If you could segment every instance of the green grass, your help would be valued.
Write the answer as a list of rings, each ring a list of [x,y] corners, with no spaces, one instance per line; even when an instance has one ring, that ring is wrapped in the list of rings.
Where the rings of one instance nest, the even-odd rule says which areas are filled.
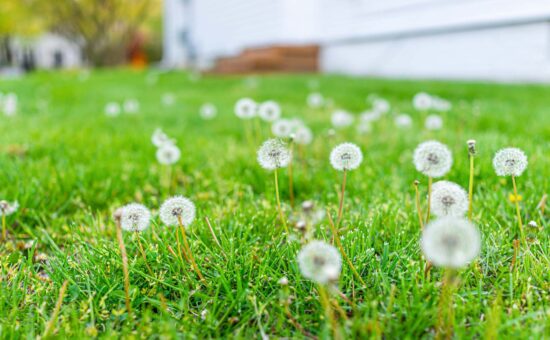
[[[502,338],[537,339],[549,337],[549,237],[547,219],[536,206],[547,191],[550,174],[550,86],[380,80],[334,76],[259,76],[257,88],[249,88],[243,78],[206,76],[194,82],[184,73],[162,73],[155,85],[147,84],[147,73],[124,70],[93,71],[86,81],[75,73],[39,73],[21,79],[0,81],[0,92],[14,91],[19,95],[19,114],[14,118],[0,117],[1,199],[18,200],[22,208],[7,219],[11,240],[0,246],[0,334],[2,338],[32,338],[42,334],[54,308],[60,287],[66,279],[69,284],[53,333],[60,338],[118,337],[259,338],[263,332],[271,337],[304,337],[285,316],[278,279],[288,277],[291,297],[290,313],[307,331],[322,337],[329,335],[314,285],[301,276],[294,258],[302,245],[296,240],[286,242],[278,222],[272,174],[261,169],[254,158],[258,144],[246,142],[242,123],[232,113],[234,101],[244,96],[281,102],[286,117],[300,117],[315,131],[315,142],[305,149],[305,161],[295,165],[296,201],[314,200],[318,207],[336,209],[341,175],[331,168],[327,158],[332,147],[344,140],[361,146],[365,157],[362,166],[349,174],[343,223],[350,228],[342,242],[368,287],[362,289],[345,263],[339,289],[356,303],[354,311],[342,299],[338,302],[349,313],[349,321],[339,320],[346,338],[382,337],[389,339],[434,338],[442,270],[433,268],[430,278],[424,278],[425,263],[418,247],[419,227],[414,204],[413,180],[420,179],[423,198],[427,181],[412,165],[412,152],[419,142],[434,138],[448,145],[455,156],[451,172],[445,178],[467,187],[469,174],[466,140],[473,138],[478,142],[473,219],[483,234],[480,260],[459,272],[460,282],[454,297],[456,338],[483,338],[490,333]],[[161,202],[171,194],[162,183],[165,170],[157,164],[150,137],[157,126],[176,139],[183,156],[174,169],[176,185],[172,193],[185,194],[197,204],[198,216],[189,233],[191,247],[208,282],[201,284],[188,265],[182,266],[166,248],[176,248],[175,229],[162,226],[156,215]],[[412,114],[414,125],[410,130],[397,130],[390,114],[375,123],[369,135],[356,135],[354,128],[328,137],[330,113],[306,108],[309,80],[317,79],[320,92],[334,99],[337,106],[357,113],[367,108],[365,97],[374,92],[390,100],[395,109]],[[117,206],[136,201],[149,206],[155,214],[153,226],[141,235],[155,278],[149,275],[132,234],[124,234],[129,257],[132,304],[135,319],[129,320],[125,310],[122,267],[112,215]],[[518,237],[514,206],[507,198],[513,189],[510,179],[496,177],[491,164],[493,153],[506,145],[522,148],[529,157],[529,168],[518,180],[524,221],[535,220],[542,228],[530,231],[530,252],[520,254],[516,270],[510,270],[514,239]],[[454,109],[444,115],[445,129],[435,132],[422,129],[423,116],[411,108],[412,96],[421,89],[453,101]],[[102,113],[107,101],[121,101],[132,96],[141,102],[141,113],[109,118]],[[216,104],[220,112],[213,122],[200,119],[197,108],[206,101]],[[281,175],[281,194],[286,215],[291,215],[286,172]],[[315,238],[331,240],[326,218],[316,227]],[[222,255],[203,220],[208,215],[227,258]],[[177,104],[170,107],[161,105],[161,95],[167,92],[175,93]],[[262,125],[263,138],[267,138],[268,126]],[[165,297],[168,310],[163,307],[160,294]]]

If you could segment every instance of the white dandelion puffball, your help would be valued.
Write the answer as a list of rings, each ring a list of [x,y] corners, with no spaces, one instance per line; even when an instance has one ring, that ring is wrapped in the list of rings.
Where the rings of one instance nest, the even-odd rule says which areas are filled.
[[[114,117],[117,116],[121,113],[121,109],[119,104],[115,102],[111,102],[107,104],[106,105],[104,110],[106,115],[110,117]]]
[[[194,221],[196,213],[196,209],[194,203],[189,199],[183,196],[175,196],[166,200],[161,206],[159,212],[161,221],[168,226],[178,226],[180,219],[183,226],[188,226]]]
[[[432,101],[432,96],[427,93],[423,92],[421,92],[416,94],[413,98],[413,107],[418,111],[426,111],[431,109],[432,107],[433,99]]]
[[[271,128],[273,135],[279,138],[288,138],[294,131],[295,126],[294,122],[288,119],[280,119],[276,121],[272,124],[272,128]]]
[[[172,106],[175,102],[175,95],[172,93],[164,93],[162,96],[161,100],[163,105],[166,106]]]
[[[294,141],[298,144],[303,145],[307,145],[311,143],[313,139],[313,134],[310,128],[304,125],[303,126],[299,126],[294,133]]]
[[[273,122],[279,119],[281,115],[281,110],[280,106],[277,102],[273,101],[267,101],[262,103],[261,103],[258,109],[258,114],[261,119],[267,122]]]
[[[438,181],[433,185],[432,190],[430,204],[433,214],[438,217],[452,216],[459,217],[464,216],[468,209],[468,194],[462,187],[455,183],[448,181]]]
[[[180,159],[181,153],[180,149],[176,145],[169,143],[165,143],[158,148],[156,153],[156,157],[159,163],[163,165],[171,165],[176,163]]]
[[[336,248],[322,241],[312,241],[303,247],[299,253],[297,259],[301,273],[306,278],[320,284],[335,283],[338,279],[341,272],[342,263],[340,254]]]
[[[432,109],[439,112],[445,112],[451,110],[452,106],[450,102],[444,99],[436,97],[432,98]]]
[[[323,95],[317,92],[313,92],[315,93],[310,93],[307,98],[307,103],[310,108],[319,108],[323,106],[325,101]]]
[[[157,147],[161,147],[165,144],[174,144],[174,141],[167,136],[160,128],[157,128],[154,132],[151,138],[152,143]]]
[[[132,203],[123,207],[121,212],[120,219],[120,225],[123,230],[136,232],[140,232],[144,230],[149,226],[151,215],[150,211],[144,205],[136,203]]]
[[[18,104],[18,98],[16,94],[14,93],[7,93],[2,100],[3,111],[5,116],[14,116],[17,114]]]
[[[423,231],[420,243],[423,252],[426,258],[436,266],[452,268],[460,268],[465,266],[478,256],[481,245],[480,234],[478,230],[474,225],[464,218],[450,217],[445,217],[429,223]]]
[[[253,100],[249,98],[242,98],[236,102],[234,110],[237,117],[241,119],[251,119],[255,117],[257,112],[257,103]]]
[[[372,125],[368,122],[361,122],[357,127],[357,132],[360,134],[369,134],[372,130]]]
[[[337,110],[332,113],[331,118],[331,122],[334,128],[344,128],[349,126],[353,124],[354,118],[349,112],[342,110]]]
[[[359,147],[352,143],[342,143],[333,148],[330,155],[330,161],[333,168],[340,171],[349,170],[353,170],[359,167],[362,161],[363,157],[362,153]]]
[[[425,124],[425,128],[429,130],[439,130],[442,128],[443,124],[443,119],[438,115],[430,115],[426,117]]]
[[[446,145],[436,141],[427,141],[418,145],[414,152],[413,161],[417,170],[427,176],[436,178],[444,176],[450,169],[453,163],[452,154]]]
[[[386,100],[381,98],[376,98],[372,101],[373,109],[373,110],[382,113],[388,113],[391,107],[390,103]]]
[[[200,117],[205,120],[210,120],[216,117],[217,113],[217,109],[215,105],[211,103],[206,103],[201,106],[200,111]]]
[[[382,113],[378,111],[365,111],[361,113],[359,118],[361,122],[368,123],[375,121],[381,118],[381,115]]]
[[[267,170],[274,170],[277,168],[287,167],[291,159],[291,153],[284,142],[279,139],[269,139],[262,144],[258,151],[257,155],[257,159],[261,167]]]
[[[505,148],[498,151],[495,155],[493,159],[493,166],[497,175],[500,176],[512,176],[517,177],[521,175],[527,167],[528,163],[527,157],[523,151],[517,148]]]
[[[125,113],[133,114],[139,112],[140,106],[139,102],[135,99],[127,99],[123,104],[123,109]]]
[[[17,201],[11,202],[11,203],[5,200],[1,200],[0,203],[0,216],[8,216],[14,213],[18,210],[19,206],[19,205]]]
[[[412,119],[410,115],[406,114],[400,114],[396,116],[394,120],[395,125],[400,128],[408,128],[412,126]]]

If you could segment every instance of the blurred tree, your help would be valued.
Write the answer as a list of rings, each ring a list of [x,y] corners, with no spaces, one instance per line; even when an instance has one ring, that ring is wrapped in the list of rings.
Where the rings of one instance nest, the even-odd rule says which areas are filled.
[[[46,28],[46,22],[43,17],[33,10],[32,6],[35,0],[2,0],[0,3],[0,64],[11,64],[12,60],[11,41],[15,36],[20,37],[29,37],[40,33]]]
[[[160,5],[160,0],[53,0],[49,1],[39,0],[28,0],[33,1],[36,9],[50,19],[50,26],[53,31],[58,33],[77,43],[82,47],[84,54],[92,65],[101,66],[120,64],[127,59],[127,48],[140,27],[150,15],[152,5]]]

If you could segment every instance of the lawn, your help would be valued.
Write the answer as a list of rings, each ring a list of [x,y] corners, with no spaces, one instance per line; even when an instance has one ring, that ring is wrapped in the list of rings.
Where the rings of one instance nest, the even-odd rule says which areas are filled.
[[[419,247],[420,229],[415,206],[414,180],[419,179],[423,210],[426,209],[427,178],[417,172],[412,162],[413,151],[420,142],[434,139],[446,144],[453,152],[454,164],[445,178],[467,188],[469,175],[467,139],[477,140],[472,220],[482,233],[480,258],[456,273],[458,281],[454,296],[454,333],[456,338],[540,339],[550,336],[549,309],[550,275],[548,215],[537,206],[548,189],[550,174],[550,86],[389,80],[313,75],[258,76],[254,78],[207,76],[199,77],[177,72],[101,70],[90,73],[38,73],[18,79],[0,81],[0,92],[15,92],[19,99],[18,115],[11,117],[0,116],[0,160],[2,176],[0,199],[19,202],[19,211],[7,217],[8,239],[0,247],[0,334],[2,338],[32,338],[43,334],[52,315],[63,282],[69,281],[61,306],[49,333],[60,338],[98,337],[103,338],[240,338],[330,336],[315,284],[302,277],[295,258],[302,246],[296,229],[288,236],[278,219],[272,172],[262,169],[256,160],[257,147],[269,136],[269,124],[239,120],[233,113],[234,103],[241,97],[280,102],[285,117],[300,117],[314,132],[314,142],[296,154],[294,165],[295,208],[289,205],[288,172],[282,169],[279,180],[284,213],[291,221],[300,213],[301,201],[312,200],[317,208],[336,214],[342,173],[332,169],[328,157],[333,146],[346,141],[359,145],[365,158],[359,168],[348,173],[343,220],[342,244],[367,286],[362,286],[344,261],[338,289],[348,298],[334,297],[343,311],[337,320],[343,338],[435,338],[443,268],[432,268],[425,276],[426,262]],[[353,127],[332,133],[329,110],[307,108],[306,98],[312,87],[333,100],[335,106],[358,114],[369,107],[365,99],[372,92],[390,101],[393,112],[408,112],[414,121],[410,129],[395,128],[392,112],[373,123],[371,133],[359,135]],[[157,215],[163,201],[175,193],[189,197],[197,206],[197,219],[188,229],[189,243],[206,280],[201,282],[188,264],[176,258],[168,248],[177,249],[176,228],[163,226]],[[131,316],[126,312],[123,272],[113,213],[116,208],[131,202],[141,202],[153,211],[152,226],[140,235],[153,276],[149,273],[133,233],[123,234],[129,261]],[[510,178],[495,176],[491,159],[498,149],[509,146],[521,148],[529,158],[528,169],[517,180],[523,223],[534,220],[540,228],[526,227],[528,246],[521,245],[513,269],[514,242],[519,236]],[[410,99],[421,90],[451,100],[453,109],[443,114],[444,128],[436,132],[423,128],[425,113],[414,111]],[[157,162],[151,136],[156,128],[162,128],[182,150],[181,160],[169,170]],[[107,102],[136,98],[141,105],[138,113],[108,117],[103,112]],[[330,243],[332,236],[326,216],[315,228],[314,237]],[[214,120],[201,119],[198,108],[209,101],[219,108]],[[220,247],[204,221],[208,216]],[[174,104],[162,103],[168,93],[173,94]],[[255,127],[253,136],[244,132]],[[288,285],[279,282],[286,276]]]

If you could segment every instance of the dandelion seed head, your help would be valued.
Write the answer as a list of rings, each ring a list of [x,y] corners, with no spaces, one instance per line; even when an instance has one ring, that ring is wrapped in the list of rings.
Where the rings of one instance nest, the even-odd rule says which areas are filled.
[[[332,113],[331,118],[331,122],[334,128],[344,128],[349,126],[353,124],[354,118],[349,112],[342,110],[337,110]]]
[[[296,129],[296,130],[294,134],[294,140],[297,144],[306,145],[307,145],[311,143],[313,139],[313,134],[311,130],[306,126],[301,126]]]
[[[336,248],[322,241],[312,241],[303,247],[297,257],[300,270],[304,277],[320,284],[333,283],[337,281],[340,275],[342,263],[341,262],[341,256]]]
[[[388,113],[391,107],[390,103],[386,100],[382,98],[374,98],[372,102],[374,112],[375,111],[381,113]]]
[[[216,117],[217,113],[217,109],[215,105],[211,103],[206,103],[201,106],[200,111],[200,117],[205,120],[210,120]]]
[[[163,105],[166,106],[172,106],[175,102],[175,95],[172,93],[164,93],[161,100]]]
[[[133,114],[138,112],[140,108],[140,102],[135,99],[128,99],[124,101],[123,105],[123,109],[125,113]]]
[[[480,234],[476,227],[466,219],[455,217],[446,217],[436,220],[428,224],[424,230],[420,242],[422,250],[426,258],[436,266],[452,268],[460,268],[465,266],[478,256],[481,245]]]
[[[359,119],[361,123],[370,123],[377,120],[381,118],[381,112],[372,110],[373,111],[365,111],[360,114]]]
[[[17,94],[13,93],[7,93],[2,100],[3,111],[5,116],[14,116],[17,114],[18,104],[18,98]]]
[[[261,103],[258,110],[258,114],[261,119],[267,122],[273,122],[277,120],[281,117],[281,110],[280,106],[277,102],[273,101],[267,101],[262,103]]]
[[[278,168],[287,167],[291,159],[291,153],[286,144],[282,140],[278,139],[269,139],[262,144],[258,151],[257,155],[257,159],[261,167],[267,170],[274,170]]]
[[[418,92],[413,98],[413,107],[418,111],[426,111],[432,108],[432,96],[427,93],[423,92]]]
[[[291,120],[287,119],[279,119],[272,123],[272,131],[273,135],[279,138],[289,138],[290,136],[294,131],[295,126]]]
[[[251,119],[255,117],[257,113],[257,103],[253,100],[249,98],[242,98],[236,102],[234,110],[237,117],[241,119]]]
[[[470,155],[475,155],[476,153],[476,141],[472,139],[471,139],[467,141],[468,151]]]
[[[400,114],[396,116],[394,121],[396,126],[400,128],[407,128],[411,127],[412,123],[412,118],[407,114]]]
[[[439,112],[445,112],[451,110],[452,106],[452,104],[448,101],[444,99],[436,97],[435,97],[433,98],[432,99],[432,109]]]
[[[468,211],[468,194],[464,189],[457,184],[449,181],[437,181],[432,187],[431,199],[430,203],[433,214],[438,217],[452,216],[461,217]]]
[[[172,140],[159,128],[157,128],[152,135],[151,140],[151,141],[156,147],[160,147],[165,144],[169,143],[170,144],[174,144],[173,140]]]
[[[120,221],[120,225],[123,230],[135,232],[140,232],[144,230],[149,226],[151,215],[150,211],[144,205],[136,203],[132,203],[123,207],[121,212]]]
[[[119,115],[120,115],[121,111],[120,105],[118,103],[114,102],[109,102],[111,103],[106,104],[104,111],[105,111],[105,115],[109,117],[115,117]]]
[[[181,219],[181,223],[185,226],[189,226],[193,222],[195,218],[196,210],[194,203],[189,199],[183,196],[173,196],[165,201],[161,206],[159,212],[161,221],[168,226],[178,226],[179,224],[178,219]]]
[[[415,149],[413,159],[414,164],[417,170],[427,176],[436,178],[444,176],[450,169],[453,161],[451,151],[442,143],[435,141],[427,141],[422,143]]]
[[[443,126],[443,119],[438,115],[430,115],[426,117],[425,124],[425,128],[429,130],[440,130]]]
[[[517,148],[505,148],[498,151],[495,155],[493,159],[493,166],[497,175],[500,176],[510,176],[519,177],[525,170],[528,164],[527,157],[523,151]]]
[[[20,204],[16,201],[12,202],[9,202],[5,200],[1,200],[0,203],[0,216],[8,216],[14,213],[18,210]]]
[[[324,98],[321,93],[315,92],[314,93],[310,93],[307,98],[307,103],[310,108],[319,108],[323,106],[324,104]]]
[[[362,161],[363,157],[362,153],[359,147],[352,143],[342,143],[335,147],[332,151],[330,155],[330,161],[333,168],[340,171],[349,170],[353,170],[359,167]]]
[[[159,163],[163,165],[171,165],[176,163],[180,159],[181,153],[180,149],[176,145],[169,143],[165,143],[158,148],[156,153],[156,157]]]

